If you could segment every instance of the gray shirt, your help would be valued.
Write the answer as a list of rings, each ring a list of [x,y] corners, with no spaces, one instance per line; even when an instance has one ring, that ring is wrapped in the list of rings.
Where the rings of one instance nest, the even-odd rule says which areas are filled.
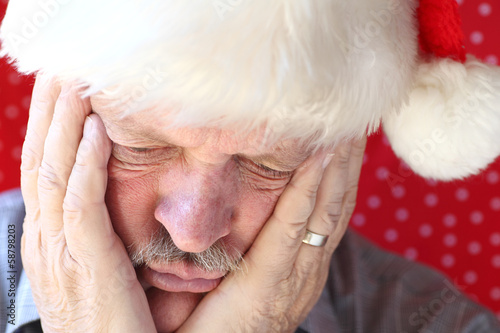
[[[412,332],[433,333],[450,332],[489,333],[500,332],[500,324],[491,312],[469,299],[442,275],[431,269],[382,250],[349,229],[334,254],[330,266],[330,274],[326,285],[318,302],[301,326],[299,331],[313,333],[336,332],[389,332],[408,333]],[[14,190],[0,194],[0,332],[12,332],[23,325],[39,318],[32,297],[28,280],[22,269],[20,253],[20,240],[24,215],[24,207],[20,191]]]

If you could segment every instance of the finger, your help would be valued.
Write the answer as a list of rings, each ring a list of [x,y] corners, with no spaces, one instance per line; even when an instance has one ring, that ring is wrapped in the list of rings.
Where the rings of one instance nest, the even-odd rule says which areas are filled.
[[[113,230],[105,203],[105,195],[107,183],[107,165],[111,152],[112,144],[106,133],[103,123],[98,115],[92,114],[85,121],[83,137],[78,148],[76,159],[69,180],[66,195],[64,199],[64,229],[69,251],[76,260],[87,260],[101,256],[110,252],[110,248],[116,245],[117,237]],[[124,256],[127,253],[123,247]]]
[[[330,164],[326,169],[318,190],[316,205],[309,219],[307,229],[312,232],[329,237],[324,247],[316,246],[305,244],[301,247],[300,252],[297,258],[297,267],[301,267],[302,271],[307,272],[314,271],[313,265],[322,263],[326,260],[328,261],[344,234],[355,206],[357,189],[366,139],[364,136],[362,140],[352,141],[342,143],[335,148],[334,157]]]
[[[42,241],[47,237],[60,237],[62,234],[63,222],[63,211],[62,206],[70,174],[74,164],[79,143],[81,139],[85,118],[91,111],[91,107],[88,98],[82,99],[75,88],[68,85],[63,86],[55,106],[54,115],[45,141],[43,158],[39,172],[38,187],[40,206],[41,204],[42,232]]]
[[[325,247],[316,247],[305,244],[301,247],[295,265],[298,275],[302,277],[300,280],[298,298],[308,300],[310,302],[298,303],[300,313],[305,308],[309,309],[314,305],[324,286],[328,275],[329,262],[334,251],[345,233],[348,223],[355,206],[357,189],[366,141],[366,136],[363,139],[339,145],[335,150],[335,156],[326,170],[318,190],[318,195],[315,208],[311,216],[308,226],[311,231],[330,236]]]
[[[53,115],[55,104],[60,91],[60,86],[54,78],[48,78],[38,74],[34,85],[30,107],[26,135],[22,150],[21,177],[21,188],[26,209],[26,213],[30,220],[32,215],[38,214],[39,210],[38,191],[38,173],[44,153],[44,144]]]
[[[36,252],[41,247],[40,228],[39,222],[40,208],[38,194],[38,174],[44,151],[44,144],[53,115],[53,112],[57,97],[60,91],[60,86],[56,79],[47,77],[40,74],[37,76],[33,90],[29,113],[26,135],[22,150],[21,177],[21,188],[26,211],[26,215],[23,225],[23,231],[22,246],[27,257],[33,258]]]
[[[276,261],[285,266],[294,261],[297,252],[302,239],[307,221],[315,205],[317,190],[323,174],[325,162],[328,163],[331,158],[321,151],[319,151],[307,159],[301,167],[296,171],[291,180],[277,202],[274,212],[270,218],[266,223],[251,248],[246,259],[255,260],[264,267],[263,263],[268,263],[275,266]]]
[[[335,230],[330,235],[330,240],[327,244],[327,253],[332,253],[339,243],[344,234],[356,205],[356,201],[359,181],[367,139],[365,135],[364,137],[353,142],[351,149],[348,170],[348,177],[346,185],[346,190],[342,202],[342,211],[338,222],[335,227]]]
[[[330,237],[341,217],[343,198],[347,187],[349,167],[351,152],[351,142],[342,142],[335,147],[332,160],[326,168],[318,189],[317,199],[314,209],[309,218],[306,230],[323,236]],[[296,271],[301,278],[300,290],[310,292],[317,292],[316,286],[320,285],[325,282],[326,276],[326,271],[322,270],[321,264],[325,255],[325,247],[306,244],[302,244],[299,250],[295,264]]]
[[[316,203],[308,222],[307,229],[308,230],[317,234],[328,236],[334,231],[336,225],[340,218],[343,199],[347,186],[351,148],[351,142],[342,142],[335,148],[332,160],[325,170],[325,172],[318,190]],[[306,252],[321,249],[321,247],[308,245],[302,247]]]

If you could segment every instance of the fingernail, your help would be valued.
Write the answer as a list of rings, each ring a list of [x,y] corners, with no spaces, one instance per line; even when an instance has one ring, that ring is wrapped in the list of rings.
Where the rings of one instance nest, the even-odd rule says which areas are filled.
[[[326,155],[323,161],[323,165],[322,166],[324,170],[328,165],[329,165],[333,158],[335,154],[331,153],[330,153]]]
[[[84,135],[89,137],[93,129],[94,123],[91,117],[87,116],[84,125]]]

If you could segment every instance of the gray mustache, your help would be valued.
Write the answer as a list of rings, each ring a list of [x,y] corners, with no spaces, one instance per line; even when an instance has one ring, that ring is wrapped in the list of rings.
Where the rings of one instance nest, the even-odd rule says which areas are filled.
[[[197,253],[184,252],[177,247],[166,229],[161,227],[152,235],[150,240],[146,245],[133,243],[128,248],[128,253],[134,267],[138,267],[144,265],[149,265],[153,263],[177,263],[184,262],[194,264],[196,267],[209,272],[216,271],[224,271],[231,272],[241,270],[242,254],[235,250],[235,248],[223,243],[219,240],[203,252]],[[235,253],[237,254],[235,260]]]

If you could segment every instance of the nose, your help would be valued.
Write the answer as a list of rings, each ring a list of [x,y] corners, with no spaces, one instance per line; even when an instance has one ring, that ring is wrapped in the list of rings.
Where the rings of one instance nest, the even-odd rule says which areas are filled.
[[[198,253],[207,249],[219,239],[229,234],[231,230],[231,223],[234,212],[234,204],[237,193],[237,178],[232,176],[231,168],[226,167],[207,171],[191,170],[187,173],[182,171],[182,167],[168,172],[169,176],[160,183],[167,189],[160,199],[155,210],[155,218],[166,228],[177,247],[186,252]]]

